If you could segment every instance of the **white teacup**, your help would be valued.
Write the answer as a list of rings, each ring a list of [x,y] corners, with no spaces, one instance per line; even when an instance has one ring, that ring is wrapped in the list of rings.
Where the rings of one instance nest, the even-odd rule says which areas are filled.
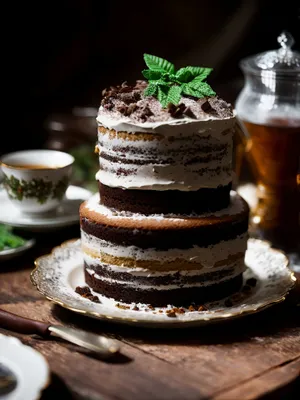
[[[39,150],[27,150],[9,153],[1,157],[1,168],[4,175],[3,184],[12,203],[23,213],[38,214],[47,212],[57,208],[64,196],[70,180],[74,158],[69,154],[64,152],[53,150]]]

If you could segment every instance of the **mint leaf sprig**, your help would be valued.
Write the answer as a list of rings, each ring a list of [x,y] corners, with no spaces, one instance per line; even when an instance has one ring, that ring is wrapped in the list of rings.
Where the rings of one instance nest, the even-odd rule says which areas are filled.
[[[210,86],[210,85],[204,81],[212,71],[212,68],[198,67],[187,66],[176,71],[174,64],[162,58],[152,55],[144,54],[144,60],[148,68],[142,71],[143,76],[148,80],[148,85],[144,92],[144,96],[152,96],[157,97],[163,108],[167,107],[169,103],[176,105],[178,104],[181,98],[182,94],[189,95],[198,98],[202,98],[208,96],[212,96],[217,95]]]

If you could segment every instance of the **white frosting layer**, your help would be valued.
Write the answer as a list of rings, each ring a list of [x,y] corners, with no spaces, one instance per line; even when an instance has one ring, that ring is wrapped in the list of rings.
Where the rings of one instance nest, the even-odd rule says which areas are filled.
[[[232,172],[227,169],[216,170],[220,166],[199,171],[190,171],[186,173],[185,168],[181,166],[171,165],[163,166],[151,164],[145,166],[127,165],[121,165],[122,172],[118,172],[121,164],[118,164],[114,169],[114,163],[106,161],[100,163],[102,167],[107,164],[110,166],[110,170],[99,170],[95,178],[107,186],[124,188],[129,189],[158,190],[174,190],[189,191],[198,190],[202,188],[215,188],[222,184],[224,185],[229,184],[232,180]],[[180,180],[174,182],[174,176],[180,176]],[[131,166],[132,168],[127,176],[126,171],[128,171]]]
[[[97,118],[99,125],[106,128],[129,133],[139,132],[160,135],[152,140],[129,140],[123,137],[119,138],[106,133],[98,133],[100,156],[99,155],[100,169],[96,176],[97,180],[110,187],[119,187],[127,189],[166,190],[176,189],[184,191],[198,190],[202,188],[215,188],[221,185],[225,185],[231,182],[232,138],[233,126],[235,122],[235,118],[223,119],[216,119],[209,117],[205,120],[194,120],[190,118],[175,119],[167,122],[155,122],[135,123],[127,117],[120,119],[112,119],[101,113],[101,107]],[[104,159],[106,154],[109,160]],[[105,156],[101,156],[102,151]]]
[[[112,272],[119,273],[128,273],[133,276],[140,277],[160,277],[177,274],[184,277],[200,276],[208,273],[220,271],[229,269],[237,266],[238,265],[244,264],[244,260],[233,261],[233,262],[225,266],[221,266],[212,268],[211,266],[209,267],[196,270],[164,271],[154,271],[144,268],[136,267],[138,268],[133,268],[115,265],[102,263],[99,258],[95,258],[84,252],[83,253],[84,260],[88,266],[93,266],[98,265],[105,266],[105,268]]]
[[[167,214],[159,214],[145,215],[137,213],[126,212],[122,211],[115,211],[99,203],[100,197],[98,193],[96,193],[87,201],[86,206],[88,210],[101,214],[112,219],[123,220],[129,219],[132,220],[158,220],[158,221],[167,219],[178,222],[183,221],[188,217],[189,219],[194,217],[197,218],[201,217],[202,218],[209,217],[213,216],[220,217],[227,215],[236,215],[240,213],[244,207],[241,199],[235,191],[231,191],[230,196],[230,206],[219,211],[207,213],[203,213],[200,215],[188,215],[190,216]]]
[[[217,280],[216,279],[212,280],[207,279],[203,282],[187,283],[183,283],[163,285],[146,285],[139,282],[131,281],[117,280],[110,278],[101,276],[95,273],[92,269],[88,268],[86,269],[89,274],[93,276],[97,279],[112,284],[128,286],[131,288],[137,288],[141,290],[167,290],[187,288],[196,287],[200,287],[209,286],[213,284],[218,284],[229,279],[231,279],[243,272],[244,272],[246,268],[244,262],[239,262],[241,263],[237,263],[231,274],[229,274],[225,277],[223,277]]]
[[[201,271],[209,272],[205,269],[212,269],[214,265],[218,262],[226,259],[230,256],[239,253],[246,253],[248,234],[246,233],[228,241],[222,241],[216,244],[206,247],[193,246],[192,248],[186,249],[178,249],[158,250],[153,248],[147,249],[143,249],[133,246],[122,246],[111,243],[81,231],[81,240],[84,248],[89,250],[94,254],[101,258],[101,252],[116,257],[120,257],[129,258],[135,260],[148,260],[157,261],[163,263],[175,261],[177,259],[201,263],[204,267]],[[139,269],[133,268],[132,271],[144,273],[149,273],[148,270]],[[86,254],[88,264],[95,260]],[[114,266],[125,273],[124,266]]]
[[[186,117],[166,121],[152,122],[136,122],[128,117],[124,116],[121,118],[111,118],[103,111],[103,107],[101,106],[98,111],[97,120],[98,124],[107,128],[116,130],[118,132],[140,132],[160,134],[164,136],[175,136],[180,134],[184,134],[188,136],[197,132],[205,132],[213,126],[221,126],[223,130],[230,128],[235,124],[235,116],[225,119],[217,118],[207,113],[201,120],[197,120]]]

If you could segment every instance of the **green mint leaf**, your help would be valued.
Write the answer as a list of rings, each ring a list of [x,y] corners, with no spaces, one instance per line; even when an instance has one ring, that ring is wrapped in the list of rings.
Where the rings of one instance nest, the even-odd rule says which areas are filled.
[[[174,64],[173,64],[166,60],[162,58],[153,55],[145,54],[144,55],[144,60],[148,68],[153,71],[166,72],[171,73],[175,73],[175,69]]]
[[[212,68],[199,67],[195,67],[189,66],[188,67],[182,68],[178,70],[176,74],[177,78],[182,76],[184,78],[189,78],[189,80],[181,80],[181,82],[189,82],[190,80],[195,78],[202,81],[206,79],[208,75],[212,72]]]
[[[160,80],[151,80],[148,82],[157,86],[164,86],[168,87],[173,84],[171,83],[173,82],[167,82],[167,81],[163,79],[158,79]]]
[[[182,84],[182,93],[184,93],[186,95],[193,96],[199,98],[205,97],[201,92],[196,89],[192,89],[194,88],[188,86],[188,84],[184,84],[183,86]]]
[[[182,68],[177,71],[176,76],[177,80],[182,83],[184,83],[188,82],[192,79],[194,78],[194,77],[191,71],[187,68]]]
[[[170,103],[177,105],[179,102],[181,98],[181,94],[182,90],[180,86],[171,86],[169,89],[167,99],[167,104]]]
[[[182,83],[183,82],[179,80],[175,74],[169,74],[168,79],[169,82],[176,83],[176,84],[181,85]]]
[[[184,94],[200,98],[208,96],[213,96],[216,94],[208,84],[204,82],[198,82],[198,85],[191,85],[192,82],[181,85],[182,91]]]
[[[156,56],[148,54],[144,54],[144,60],[148,68],[142,71],[143,75],[148,81],[148,86],[144,92],[145,96],[156,96],[164,109],[170,103],[176,105],[180,102],[181,95],[184,94],[199,98],[212,96],[216,95],[212,88],[205,81],[208,76],[211,72],[212,68],[188,66],[180,69],[176,72],[173,64],[166,60]]]
[[[181,84],[180,83],[177,78],[175,74],[165,72],[163,73],[162,74],[162,79],[167,83],[177,83]]]
[[[163,108],[166,108],[168,104],[168,97],[169,87],[167,86],[158,86],[158,99],[161,104]]]
[[[147,96],[155,96],[157,93],[158,86],[152,83],[149,83],[149,84],[145,90],[144,91],[144,95]]]
[[[158,71],[153,71],[149,69],[142,71],[143,76],[148,80],[157,80],[161,78],[162,74],[162,72]]]
[[[193,80],[186,85],[190,86],[188,87],[199,91],[205,96],[212,96],[216,95],[216,94],[208,83],[195,80]]]

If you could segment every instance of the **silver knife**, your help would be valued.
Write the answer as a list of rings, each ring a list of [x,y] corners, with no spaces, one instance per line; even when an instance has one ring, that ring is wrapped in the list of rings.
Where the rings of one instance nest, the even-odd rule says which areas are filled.
[[[77,345],[98,353],[98,354],[104,358],[110,357],[120,351],[120,345],[116,340],[108,338],[102,335],[99,335],[81,330],[59,325],[53,325],[19,316],[15,314],[0,309],[0,327],[16,332],[27,334],[36,334],[43,337],[48,337],[51,335],[57,336]]]

